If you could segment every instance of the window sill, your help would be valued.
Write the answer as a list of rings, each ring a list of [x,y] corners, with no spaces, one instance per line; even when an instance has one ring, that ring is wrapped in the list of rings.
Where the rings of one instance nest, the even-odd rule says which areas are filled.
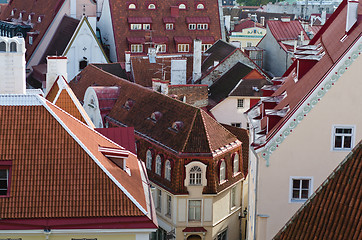
[[[219,181],[219,185],[221,185],[227,182],[228,182],[228,180],[224,180],[220,182]]]
[[[308,200],[306,199],[292,199],[291,198],[290,203],[303,203]]]
[[[240,170],[239,172],[235,173],[233,173],[233,177],[235,177],[241,174]]]

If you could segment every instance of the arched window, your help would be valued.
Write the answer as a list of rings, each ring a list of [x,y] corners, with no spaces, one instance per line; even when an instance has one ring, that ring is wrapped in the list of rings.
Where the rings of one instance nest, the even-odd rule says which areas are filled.
[[[11,42],[10,45],[10,52],[17,52],[17,44],[15,42]]]
[[[234,154],[233,165],[233,173],[235,174],[239,172],[239,154],[237,153]]]
[[[156,174],[157,174],[161,176],[162,166],[161,156],[159,155],[157,155],[156,158]]]
[[[200,167],[199,166],[195,166],[191,168],[190,173],[190,185],[201,185],[201,179],[202,171]]]
[[[129,3],[128,9],[136,9],[136,5],[132,3],[130,5]]]
[[[219,173],[220,177],[219,175],[220,179],[220,182],[222,182],[226,180],[226,164],[224,160],[223,160],[220,165]]]
[[[171,164],[170,160],[167,160],[165,164],[165,179],[166,179],[170,181],[171,181]]]
[[[146,168],[150,170],[152,170],[152,161],[153,155],[151,150],[147,150],[146,155]]]
[[[156,9],[156,8],[155,4],[149,4],[148,7],[148,9]]]
[[[180,4],[179,7],[179,9],[186,9],[186,5],[184,4]]]
[[[197,9],[204,9],[204,5],[200,3],[200,4],[197,5]]]
[[[83,70],[88,64],[87,58],[83,57],[83,60],[79,61],[79,70]]]
[[[6,52],[6,43],[5,42],[1,42],[0,45],[0,52]]]

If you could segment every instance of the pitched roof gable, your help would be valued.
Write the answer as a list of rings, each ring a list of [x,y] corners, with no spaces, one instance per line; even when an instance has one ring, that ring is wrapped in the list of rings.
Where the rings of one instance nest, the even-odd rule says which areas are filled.
[[[267,23],[268,28],[269,27],[270,31],[274,37],[278,42],[288,40],[297,40],[302,31],[305,39],[309,39],[308,35],[307,34],[299,21],[295,20],[289,21],[290,22],[285,22],[277,20],[269,20]]]
[[[361,141],[324,182],[309,199],[277,234],[273,239],[277,240],[298,239],[329,239],[331,238],[340,240],[345,239],[362,239],[362,233],[361,227],[362,217],[362,210],[361,206],[362,190],[361,176],[362,174],[362,143]]]

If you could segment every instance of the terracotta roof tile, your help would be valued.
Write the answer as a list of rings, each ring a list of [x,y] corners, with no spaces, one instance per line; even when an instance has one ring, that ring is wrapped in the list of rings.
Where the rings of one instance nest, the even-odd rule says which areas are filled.
[[[309,39],[309,38],[299,21],[293,21],[287,22],[272,20],[274,21],[268,21],[268,23],[267,24],[272,34],[277,41],[292,40],[296,40],[301,33],[302,31],[305,39]]]
[[[275,240],[300,239],[334,239],[338,240],[351,239],[362,239],[362,200],[362,183],[361,179],[362,171],[362,142],[360,142],[346,158],[298,211],[280,231],[274,238]]]

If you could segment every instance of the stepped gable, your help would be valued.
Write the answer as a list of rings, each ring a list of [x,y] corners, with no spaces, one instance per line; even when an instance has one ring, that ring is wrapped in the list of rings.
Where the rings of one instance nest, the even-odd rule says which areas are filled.
[[[361,204],[362,194],[362,183],[361,179],[362,173],[362,143],[361,141],[333,172],[302,207],[298,211],[280,231],[273,239],[277,240],[312,239],[335,239],[339,240],[352,239],[362,239],[362,208]]]
[[[116,165],[99,150],[99,146],[123,151],[123,148],[102,136],[48,101],[37,95],[3,95],[0,99],[0,162],[7,161],[12,163],[10,197],[0,197],[0,222],[9,219],[60,218],[98,217],[139,217],[134,219],[135,222],[140,216],[145,227],[154,228],[153,220],[149,216],[149,208],[142,180],[144,176],[136,156],[130,153],[127,159],[126,165],[129,170],[130,174]]]
[[[42,0],[32,1],[16,0],[12,0],[8,5],[2,12],[0,16],[0,19],[4,21],[12,21],[19,22],[18,18],[21,12],[25,13],[24,14],[23,20],[26,21],[29,14],[34,13],[31,23],[33,24],[31,32],[36,32],[39,34],[34,39],[32,44],[30,45],[28,40],[26,40],[26,59],[28,62],[30,58],[52,22],[55,16],[61,8],[65,0]],[[11,13],[13,9],[17,9],[12,17]],[[39,17],[41,18],[41,22],[37,22]]]

